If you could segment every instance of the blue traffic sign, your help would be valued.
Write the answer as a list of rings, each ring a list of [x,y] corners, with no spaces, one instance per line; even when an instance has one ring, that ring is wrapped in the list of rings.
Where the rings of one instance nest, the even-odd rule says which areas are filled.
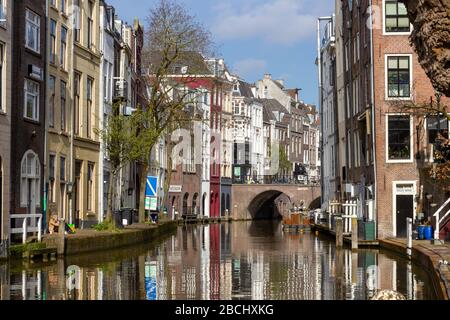
[[[158,184],[158,177],[148,176],[147,179],[146,187],[146,191],[145,196],[148,197],[155,197],[157,196]]]

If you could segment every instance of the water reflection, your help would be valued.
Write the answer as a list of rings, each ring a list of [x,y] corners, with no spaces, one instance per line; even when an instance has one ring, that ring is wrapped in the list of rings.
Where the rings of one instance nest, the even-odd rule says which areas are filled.
[[[355,300],[368,299],[381,289],[391,289],[401,292],[409,299],[434,299],[435,297],[428,275],[415,265],[388,252],[373,250],[365,250],[354,253],[345,249],[337,250],[329,238],[316,237],[309,233],[300,235],[284,234],[278,222],[253,222],[217,225],[180,227],[174,235],[162,243],[149,246],[139,246],[119,251],[74,257],[43,265],[31,265],[25,268],[21,265],[0,265],[0,289],[1,299],[26,299],[49,300],[61,299],[88,300],[129,300],[142,299],[155,300],[178,299],[225,299],[337,300],[348,299]]]

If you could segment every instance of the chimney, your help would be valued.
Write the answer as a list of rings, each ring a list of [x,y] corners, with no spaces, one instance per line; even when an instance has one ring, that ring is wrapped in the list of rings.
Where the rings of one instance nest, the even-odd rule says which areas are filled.
[[[266,79],[270,80],[272,78],[271,75],[272,74],[265,74],[264,77],[264,79]]]

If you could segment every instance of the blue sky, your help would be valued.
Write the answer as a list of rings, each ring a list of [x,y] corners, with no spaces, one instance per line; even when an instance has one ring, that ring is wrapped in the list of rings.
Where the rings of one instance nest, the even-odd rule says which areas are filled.
[[[272,74],[273,78],[285,80],[286,86],[292,88],[302,88],[301,99],[308,103],[317,104],[318,99],[317,86],[317,72],[315,64],[316,55],[316,38],[315,23],[318,16],[330,15],[334,9],[334,0],[228,0],[224,1],[202,0],[177,0],[193,15],[211,31],[220,56],[224,58],[229,68],[248,82],[253,82],[261,78],[266,73]],[[132,22],[136,16],[140,18],[145,26],[145,19],[149,10],[157,1],[151,0],[107,0],[108,3],[114,6],[119,17],[125,21]]]

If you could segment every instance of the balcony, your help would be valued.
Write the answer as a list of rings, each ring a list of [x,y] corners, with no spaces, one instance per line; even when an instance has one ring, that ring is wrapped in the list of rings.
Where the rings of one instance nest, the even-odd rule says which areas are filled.
[[[113,98],[115,101],[120,100],[127,100],[128,96],[128,81],[121,77],[115,77],[113,78],[114,86],[114,94]]]

